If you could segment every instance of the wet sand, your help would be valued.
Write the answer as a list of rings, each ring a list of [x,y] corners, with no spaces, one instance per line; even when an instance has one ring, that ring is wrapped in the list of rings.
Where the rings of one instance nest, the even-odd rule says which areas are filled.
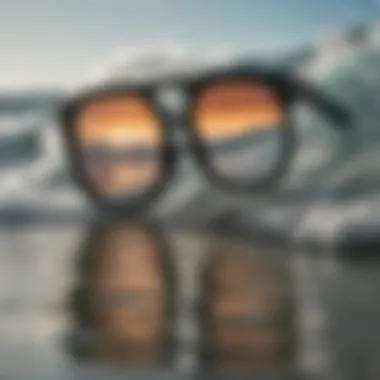
[[[0,379],[35,379],[100,378],[105,372],[123,376],[124,370],[114,369],[102,369],[84,365],[75,361],[67,349],[68,336],[72,333],[72,314],[67,305],[68,298],[78,280],[76,276],[76,259],[84,238],[87,228],[82,226],[62,227],[55,226],[50,228],[32,227],[1,230],[0,235],[0,283]],[[378,378],[380,367],[377,363],[380,352],[380,298],[377,293],[380,288],[380,263],[373,262],[356,264],[337,260],[331,251],[319,256],[304,252],[282,252],[278,251],[274,254],[282,264],[288,268],[295,286],[293,296],[296,302],[297,370],[302,374],[313,374],[321,377],[344,375],[340,378]],[[173,250],[173,259],[177,266],[180,277],[178,311],[174,326],[179,344],[172,368],[166,372],[154,373],[164,378],[193,376],[198,369],[197,341],[199,337],[199,327],[193,311],[193,306],[200,292],[197,274],[207,256],[209,238],[183,232],[169,233],[169,240]],[[140,372],[135,376],[153,378],[153,373]],[[132,370],[126,370],[129,375],[134,374]]]

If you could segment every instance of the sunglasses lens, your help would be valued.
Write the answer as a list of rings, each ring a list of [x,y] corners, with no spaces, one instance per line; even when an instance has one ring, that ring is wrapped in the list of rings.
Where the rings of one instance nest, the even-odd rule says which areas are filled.
[[[157,116],[146,100],[140,97],[132,95],[118,95],[105,97],[89,102],[81,110],[76,119],[76,135],[84,162],[85,172],[98,194],[106,198],[125,201],[142,195],[152,188],[160,178],[161,162],[160,158],[163,136],[162,130]]]
[[[217,175],[227,180],[249,184],[271,174],[279,162],[281,150],[281,137],[280,130],[285,118],[285,111],[278,98],[277,92],[265,84],[244,80],[228,80],[209,86],[199,97],[195,108],[194,119],[196,131],[207,151],[209,164]]]

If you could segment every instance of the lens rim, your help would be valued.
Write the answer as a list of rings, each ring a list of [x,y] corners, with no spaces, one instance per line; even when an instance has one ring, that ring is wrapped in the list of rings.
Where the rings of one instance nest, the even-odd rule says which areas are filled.
[[[101,87],[82,93],[65,103],[62,108],[60,116],[63,134],[63,138],[68,156],[71,174],[74,180],[90,199],[96,208],[107,215],[111,215],[118,217],[133,215],[137,212],[141,212],[163,191],[173,175],[175,167],[175,146],[173,139],[173,134],[168,126],[168,116],[163,109],[157,102],[150,86],[132,86],[128,85],[117,86],[112,85]],[[162,135],[162,145],[158,150],[158,164],[160,167],[160,172],[156,181],[142,194],[129,201],[114,201],[110,200],[99,191],[91,179],[85,164],[83,151],[76,133],[76,118],[83,108],[92,102],[107,97],[120,95],[125,96],[130,95],[137,96],[145,101],[154,113],[157,118],[159,128]]]
[[[290,119],[289,109],[294,96],[294,89],[280,76],[258,72],[247,69],[223,72],[217,73],[195,83],[190,89],[191,93],[187,116],[187,123],[194,153],[205,174],[209,181],[222,188],[231,192],[248,193],[265,191],[273,189],[279,185],[286,174],[291,163],[296,142],[294,127]],[[199,132],[196,123],[196,114],[202,95],[213,86],[224,83],[229,81],[244,81],[248,83],[260,84],[272,90],[284,112],[284,120],[278,129],[280,142],[279,153],[275,164],[270,172],[251,181],[240,181],[237,179],[231,179],[216,170],[212,163],[211,154],[208,144]]]

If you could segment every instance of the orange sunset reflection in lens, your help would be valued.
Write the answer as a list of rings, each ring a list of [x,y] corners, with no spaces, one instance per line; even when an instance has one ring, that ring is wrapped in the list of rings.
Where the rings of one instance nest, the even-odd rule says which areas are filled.
[[[202,140],[209,153],[211,164],[217,173],[232,180],[252,180],[259,176],[263,175],[273,167],[276,156],[279,150],[279,130],[284,120],[285,113],[275,91],[265,84],[243,80],[228,80],[210,86],[199,96],[194,113],[194,121],[197,134]],[[260,152],[260,160],[257,159]]]
[[[160,127],[158,117],[145,99],[134,95],[116,95],[102,98],[91,102],[82,109],[77,118],[77,126],[76,133],[84,156],[87,173],[98,190],[105,196],[116,197],[147,190],[157,182],[159,171],[159,161],[158,157],[162,140],[162,131]]]
[[[234,138],[246,132],[266,130],[272,128],[282,122],[284,115],[283,109],[279,103],[275,94],[271,89],[264,85],[242,81],[232,81],[219,83],[208,88],[201,96],[197,104],[195,116],[197,129],[202,138],[214,140]]]

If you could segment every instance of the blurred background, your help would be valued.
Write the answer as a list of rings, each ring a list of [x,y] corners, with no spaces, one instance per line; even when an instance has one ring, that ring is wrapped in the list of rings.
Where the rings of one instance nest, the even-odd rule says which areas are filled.
[[[296,0],[290,4],[282,0],[261,2],[237,1],[233,4],[225,2],[155,2],[117,1],[92,3],[84,1],[55,3],[5,1],[1,3],[2,35],[4,50],[0,80],[1,167],[0,216],[17,221],[44,216],[79,218],[90,209],[86,200],[73,184],[69,175],[57,124],[56,112],[63,99],[86,87],[111,81],[148,79],[174,73],[181,76],[202,68],[241,61],[264,62],[291,69],[348,107],[353,114],[355,127],[350,132],[338,133],[327,127],[322,117],[300,101],[295,108],[293,117],[299,133],[299,141],[293,167],[279,193],[274,196],[237,200],[212,188],[200,178],[191,161],[185,158],[174,182],[156,205],[156,211],[165,217],[194,219],[198,222],[217,217],[225,218],[244,210],[238,220],[281,234],[289,221],[302,215],[304,225],[309,224],[318,229],[321,218],[330,220],[329,231],[342,229],[341,224],[365,218],[376,223],[378,178],[378,161],[375,157],[379,140],[377,131],[378,105],[380,24],[377,20],[379,7],[376,1],[340,1],[320,2]],[[168,101],[173,105],[179,101],[175,94]],[[297,234],[307,234],[302,228]],[[344,212],[339,207],[344,202]]]
[[[2,48],[0,67],[0,220],[3,226],[0,242],[0,295],[1,299],[0,330],[2,335],[0,377],[25,379],[33,367],[40,379],[54,374],[65,378],[73,364],[62,352],[61,332],[70,324],[64,307],[65,297],[77,281],[76,262],[87,228],[86,221],[92,210],[90,204],[71,179],[58,125],[57,112],[64,99],[92,86],[123,80],[150,80],[170,73],[180,76],[222,64],[231,66],[242,61],[262,62],[289,69],[342,103],[352,112],[354,128],[344,132],[330,128],[323,117],[301,101],[291,110],[299,137],[296,155],[291,171],[279,191],[258,196],[235,197],[214,188],[201,177],[188,152],[184,150],[176,177],[151,210],[155,215],[172,221],[186,220],[200,227],[214,223],[255,236],[265,237],[268,242],[313,242],[325,248],[326,256],[314,258],[296,257],[284,266],[296,283],[294,293],[301,311],[300,330],[309,332],[301,339],[310,368],[327,368],[332,363],[338,374],[344,365],[355,363],[348,373],[376,373],[375,362],[380,349],[377,323],[379,314],[374,292],[377,288],[379,275],[377,267],[368,269],[342,266],[330,258],[331,249],[342,242],[378,236],[380,224],[380,161],[378,157],[380,137],[380,3],[375,0],[243,0],[225,1],[139,0],[13,1],[0,0],[0,40]],[[199,266],[197,259],[187,260],[192,255],[201,255],[206,248],[199,248],[199,236],[178,238],[176,260],[188,285],[186,274]],[[69,222],[68,226],[57,224],[57,229],[37,226],[40,220]],[[175,108],[181,99],[169,93],[167,103]],[[181,329],[185,342],[192,334],[191,327]],[[185,358],[179,368],[195,368]],[[190,290],[192,300],[197,298],[196,290]],[[21,356],[27,365],[17,366]],[[358,332],[347,338],[347,331]]]

